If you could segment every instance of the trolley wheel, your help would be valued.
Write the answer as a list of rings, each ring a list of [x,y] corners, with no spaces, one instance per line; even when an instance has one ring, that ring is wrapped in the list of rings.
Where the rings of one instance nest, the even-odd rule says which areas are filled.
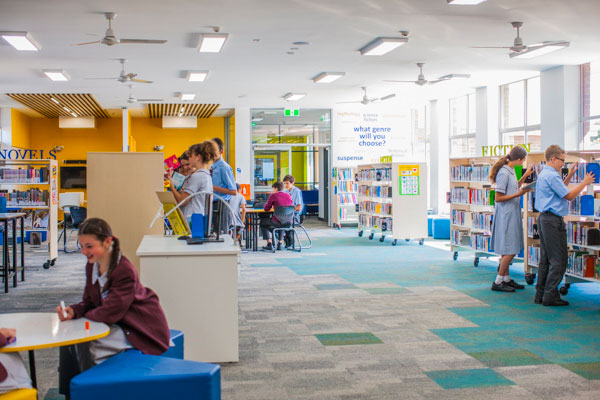
[[[374,236],[374,233],[371,233],[368,238],[370,239],[368,240],[373,240]]]
[[[568,293],[568,288],[565,286],[564,286],[560,288],[559,291],[561,295],[567,295]]]
[[[474,267],[478,267],[479,263],[479,257],[475,257],[474,262]]]
[[[410,240],[410,238],[405,239],[406,242],[409,242]]]
[[[423,238],[419,240],[419,245],[423,245],[424,244],[424,240],[426,239]]]
[[[395,246],[397,245],[397,239],[393,239],[392,241],[392,245]]]
[[[456,261],[458,257],[458,252],[454,252],[453,255],[453,260]]]
[[[46,261],[48,262],[43,263],[43,269],[49,269],[50,267],[50,261]]]
[[[385,238],[385,237],[386,236],[382,235],[379,240],[380,242],[384,242]]]
[[[525,276],[525,280],[528,285],[532,285],[534,282],[536,275],[537,274],[526,274]]]
[[[359,237],[362,237],[363,235],[363,231],[359,231],[358,234]]]
[[[56,262],[56,259],[52,259],[50,262],[50,266],[54,266]]]

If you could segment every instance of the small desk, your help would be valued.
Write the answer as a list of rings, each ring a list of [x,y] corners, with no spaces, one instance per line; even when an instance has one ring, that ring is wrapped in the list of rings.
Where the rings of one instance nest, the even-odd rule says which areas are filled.
[[[17,264],[17,254],[16,223],[18,218],[21,223],[20,229],[21,241],[21,281],[24,281],[25,277],[24,256],[24,219],[25,213],[0,213],[0,222],[3,222],[4,227],[2,248],[2,274],[4,278],[4,292],[8,294],[9,286],[9,280],[12,275],[13,279],[13,287],[17,287],[17,277],[19,268]],[[10,258],[8,240],[8,225],[9,221],[12,221],[12,247],[13,263],[12,267],[9,266]]]
[[[261,217],[272,213],[272,211],[264,211],[264,209],[246,208],[245,234],[246,238],[246,248],[247,250],[251,249],[256,252],[258,249],[258,233],[260,229],[260,223]]]
[[[230,236],[223,235],[224,242],[190,245],[174,236],[145,235],[136,252],[140,259],[140,278],[143,284],[157,293],[171,329],[182,330],[186,336],[184,359],[205,362],[237,362],[239,357],[238,308],[238,257],[240,249]]]
[[[111,330],[106,324],[96,322],[83,318],[61,322],[55,313],[20,313],[0,314],[0,327],[16,329],[16,341],[0,349],[2,353],[25,351],[29,351],[30,370],[33,387],[37,388],[34,350],[39,349],[58,347],[91,341],[107,336]],[[85,321],[90,321],[90,330],[85,330]]]

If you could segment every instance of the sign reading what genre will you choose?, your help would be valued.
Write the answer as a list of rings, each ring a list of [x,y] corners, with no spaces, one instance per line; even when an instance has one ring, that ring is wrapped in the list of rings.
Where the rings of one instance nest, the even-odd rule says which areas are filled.
[[[55,150],[45,150],[25,149],[12,148],[8,149],[0,149],[0,160],[36,160],[51,159],[56,160],[56,154]]]

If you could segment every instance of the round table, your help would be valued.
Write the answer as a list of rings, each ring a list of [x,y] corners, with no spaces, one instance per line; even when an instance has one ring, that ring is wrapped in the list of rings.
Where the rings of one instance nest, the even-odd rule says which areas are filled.
[[[35,370],[35,363],[34,350],[39,349],[58,347],[91,341],[107,336],[110,332],[108,325],[83,318],[61,322],[56,312],[52,313],[18,313],[0,314],[0,327],[16,329],[16,341],[1,348],[0,352],[10,352],[29,351],[30,369],[33,386],[37,386]],[[85,329],[86,320],[90,325],[90,330]]]

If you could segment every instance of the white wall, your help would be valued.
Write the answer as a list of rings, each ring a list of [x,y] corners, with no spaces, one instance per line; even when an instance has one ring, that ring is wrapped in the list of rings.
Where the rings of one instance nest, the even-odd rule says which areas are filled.
[[[482,146],[499,145],[498,105],[499,97],[498,86],[494,85],[490,86],[482,87],[476,89],[476,156],[482,155]]]
[[[438,99],[429,102],[429,117],[431,148],[430,153],[431,182],[430,201],[430,206],[435,214],[445,213],[449,213],[449,206],[446,202],[446,194],[449,190],[449,155],[448,116],[449,110],[448,103],[448,99]]]
[[[12,145],[11,112],[11,108],[9,106],[4,108],[0,108],[0,146],[3,148],[10,148]]]
[[[250,184],[254,181],[251,179],[252,173],[252,161],[251,157],[252,153],[251,148],[251,117],[250,108],[235,108],[235,151],[236,171],[234,171],[237,183],[242,184]]]

